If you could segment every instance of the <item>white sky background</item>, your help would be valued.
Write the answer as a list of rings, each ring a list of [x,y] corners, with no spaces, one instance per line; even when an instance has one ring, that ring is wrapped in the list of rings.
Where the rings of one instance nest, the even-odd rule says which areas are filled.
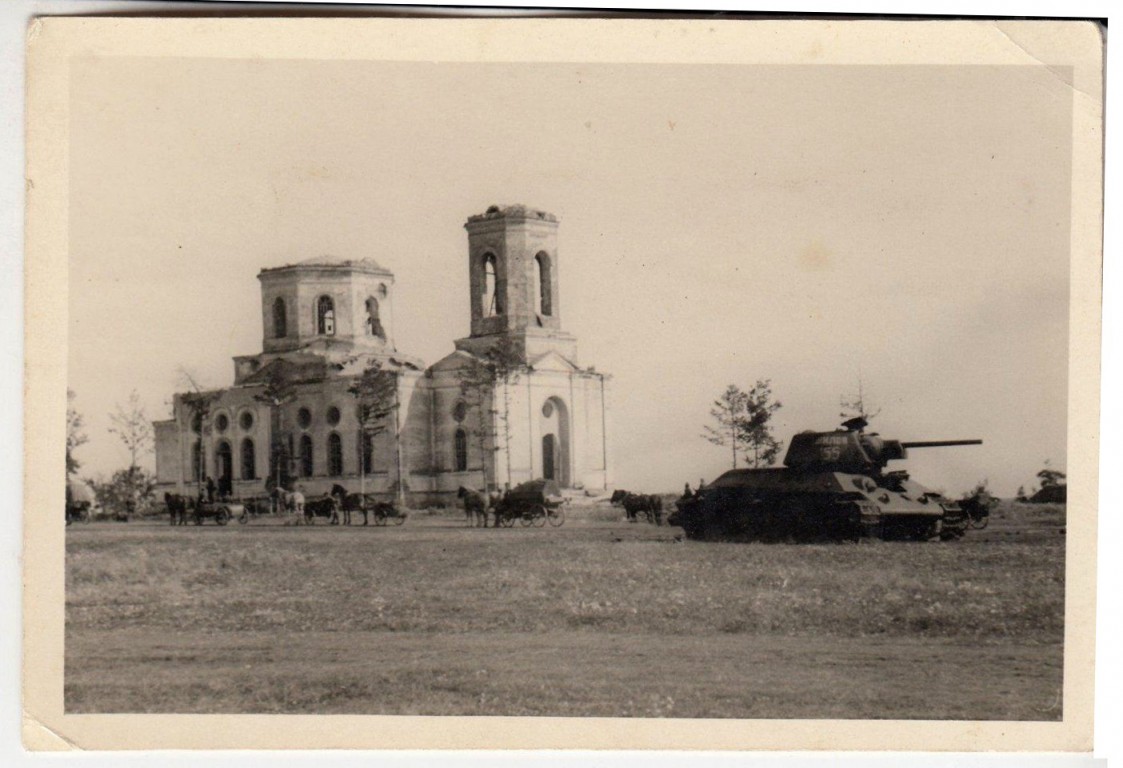
[[[108,431],[108,413],[136,387],[153,418],[164,418],[180,365],[215,387],[232,382],[232,357],[262,348],[258,270],[318,255],[375,259],[396,273],[395,324],[397,348],[434,363],[469,329],[465,218],[493,203],[525,203],[558,214],[561,325],[579,338],[580,362],[614,375],[610,446],[617,486],[669,491],[728,469],[727,452],[700,439],[711,402],[727,384],[770,378],[783,407],[775,419],[777,435],[837,426],[840,396],[854,392],[860,369],[868,395],[883,409],[873,428],[898,439],[983,438],[985,446],[914,451],[907,465],[921,482],[955,493],[986,477],[1002,495],[1030,483],[1044,460],[1065,467],[1071,104],[1069,87],[1045,67],[940,67],[452,64],[104,59],[79,61],[72,78],[70,379],[91,440],[77,452],[85,474],[107,473],[128,463],[123,446]]]

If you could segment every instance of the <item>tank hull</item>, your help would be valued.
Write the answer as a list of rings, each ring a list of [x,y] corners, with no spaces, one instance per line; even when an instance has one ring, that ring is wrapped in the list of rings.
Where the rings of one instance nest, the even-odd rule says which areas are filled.
[[[825,471],[813,472],[783,469],[736,470],[727,472],[690,499],[681,499],[671,522],[682,526],[687,538],[713,540],[854,540],[866,537],[921,540],[958,538],[968,529],[968,517],[956,503],[908,479],[903,473],[876,478],[867,475]]]

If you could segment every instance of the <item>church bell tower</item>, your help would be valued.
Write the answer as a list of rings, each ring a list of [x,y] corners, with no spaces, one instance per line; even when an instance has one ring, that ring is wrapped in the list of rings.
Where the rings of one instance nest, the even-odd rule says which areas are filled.
[[[469,337],[456,341],[457,348],[478,354],[502,335],[516,339],[527,360],[532,360],[549,351],[555,351],[576,365],[576,338],[561,329],[558,285],[557,216],[522,205],[500,206],[493,205],[482,214],[470,216],[465,225],[468,235],[471,326]]]

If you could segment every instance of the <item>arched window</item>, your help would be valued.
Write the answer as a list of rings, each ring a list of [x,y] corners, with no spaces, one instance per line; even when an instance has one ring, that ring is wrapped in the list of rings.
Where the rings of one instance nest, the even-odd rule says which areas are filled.
[[[374,470],[374,444],[375,436],[369,433],[360,432],[359,437],[359,449],[361,456],[362,470],[364,474],[371,474]]]
[[[215,474],[220,482],[225,478],[232,478],[234,466],[231,446],[229,442],[223,440],[218,443],[215,449]]]
[[[455,469],[456,472],[463,472],[467,471],[468,461],[468,445],[467,436],[465,430],[458,428],[455,433],[454,441]]]
[[[537,314],[548,316],[552,315],[552,280],[550,260],[548,254],[540,251],[535,258],[536,285],[538,289],[535,301],[535,310]]]
[[[311,477],[314,471],[313,450],[313,442],[311,436],[307,435],[303,435],[300,440],[300,456],[299,454],[301,476],[306,477]]]
[[[324,295],[317,300],[317,333],[321,335],[326,335],[330,336],[335,334],[335,327],[334,304],[331,297]]]
[[[497,271],[497,263],[495,255],[487,252],[484,257],[484,281],[482,301],[483,317],[490,317],[503,314],[504,310]]]
[[[386,338],[386,333],[380,321],[379,304],[378,300],[373,297],[368,297],[365,304],[367,312],[366,327],[366,332],[368,336],[375,336],[385,340]]]
[[[242,440],[241,449],[241,478],[244,480],[253,480],[256,476],[255,447],[252,438],[246,438]]]
[[[342,441],[339,434],[334,432],[329,435],[328,442],[328,474],[332,476],[339,476],[343,474],[343,458]]]
[[[274,334],[274,338],[284,338],[287,334],[287,321],[285,300],[281,297],[277,297],[273,304],[273,312]]]

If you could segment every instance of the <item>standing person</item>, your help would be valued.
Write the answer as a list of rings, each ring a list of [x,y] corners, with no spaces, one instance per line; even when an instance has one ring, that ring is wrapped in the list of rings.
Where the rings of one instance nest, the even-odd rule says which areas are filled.
[[[205,477],[206,498],[209,503],[213,503],[215,499],[216,486],[213,478],[209,476]]]

